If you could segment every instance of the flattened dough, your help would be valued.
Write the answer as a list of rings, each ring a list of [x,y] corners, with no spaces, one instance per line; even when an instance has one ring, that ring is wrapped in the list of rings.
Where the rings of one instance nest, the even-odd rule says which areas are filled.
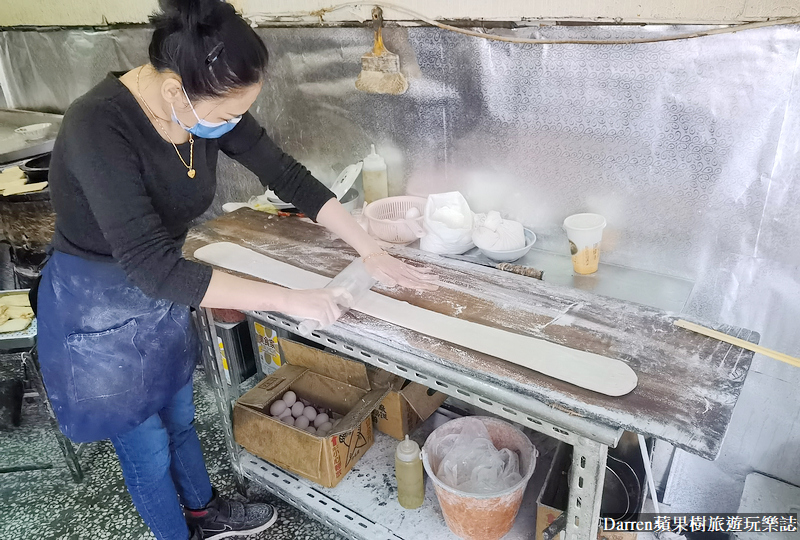
[[[26,307],[30,307],[30,303],[29,298],[27,293],[13,293],[11,294],[0,295],[0,306],[9,306]]]
[[[6,322],[0,325],[0,333],[18,332],[26,329],[31,323],[31,319],[11,319]]]
[[[353,309],[432,337],[456,344],[502,359],[583,388],[611,396],[621,396],[630,392],[636,387],[638,380],[634,371],[622,361],[562,346],[554,343],[459,319],[421,308],[370,291]],[[323,288],[331,279],[276,260],[233,243],[221,242],[207,245],[197,250],[194,255],[197,259],[213,265],[244,273],[293,289]]]
[[[37,183],[18,185],[13,185],[2,190],[2,195],[5,196],[15,195],[27,193],[31,193],[41,191],[48,186],[48,182],[41,182]]]
[[[19,306],[0,306],[6,308],[6,312],[11,319],[27,319],[31,320],[34,316],[33,310],[29,307]]]
[[[15,184],[20,181],[26,181],[26,177],[23,171],[18,166],[14,166],[3,170],[0,174],[0,189],[3,185],[10,184]]]

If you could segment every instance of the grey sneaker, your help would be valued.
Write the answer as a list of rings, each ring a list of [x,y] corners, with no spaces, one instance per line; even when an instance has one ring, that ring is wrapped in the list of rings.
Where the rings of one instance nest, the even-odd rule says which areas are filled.
[[[273,525],[277,519],[277,512],[271,505],[263,503],[244,503],[222,499],[215,490],[211,501],[205,508],[197,510],[183,509],[190,529],[200,528],[202,540],[216,540],[236,536],[245,536],[263,531]]]

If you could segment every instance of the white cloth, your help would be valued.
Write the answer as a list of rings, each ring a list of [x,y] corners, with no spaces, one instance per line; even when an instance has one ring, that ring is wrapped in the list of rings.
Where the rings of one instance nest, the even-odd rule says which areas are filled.
[[[475,226],[472,237],[474,243],[478,248],[493,251],[504,251],[524,248],[526,243],[524,229],[521,223],[515,221],[503,219],[497,211],[492,211],[487,214],[476,214],[475,219]]]

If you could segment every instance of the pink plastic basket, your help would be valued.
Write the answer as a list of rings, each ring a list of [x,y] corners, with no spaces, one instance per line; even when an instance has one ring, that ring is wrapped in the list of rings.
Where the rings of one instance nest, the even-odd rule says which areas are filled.
[[[397,196],[381,199],[366,206],[365,215],[368,219],[371,233],[382,240],[392,243],[406,244],[424,235],[422,230],[423,216],[427,198],[412,196]],[[405,220],[406,213],[412,208],[419,210],[419,217],[411,220]]]

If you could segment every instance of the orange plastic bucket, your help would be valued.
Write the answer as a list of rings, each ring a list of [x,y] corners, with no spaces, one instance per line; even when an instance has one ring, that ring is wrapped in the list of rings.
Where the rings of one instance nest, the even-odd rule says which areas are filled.
[[[427,439],[422,452],[424,468],[434,484],[436,494],[446,522],[450,530],[464,540],[498,540],[511,530],[522,502],[523,494],[535,468],[536,450],[528,438],[520,430],[508,423],[498,419],[487,417],[468,417],[474,419],[479,419],[486,427],[493,443],[497,449],[508,448],[519,455],[521,482],[501,492],[489,494],[473,494],[457,490],[441,482],[434,473],[440,463],[430,463],[434,458],[430,449],[434,447],[440,439],[447,435],[460,432],[467,417],[450,421],[436,429]]]

